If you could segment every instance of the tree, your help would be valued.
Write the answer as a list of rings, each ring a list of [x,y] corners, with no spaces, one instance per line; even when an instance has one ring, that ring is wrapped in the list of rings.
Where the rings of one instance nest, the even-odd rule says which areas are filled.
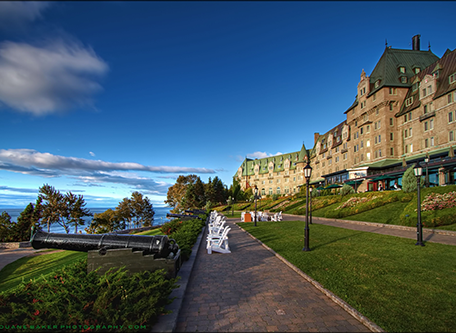
[[[171,212],[178,213],[183,209],[181,205],[184,197],[186,193],[186,189],[189,183],[194,184],[198,177],[195,175],[190,175],[186,176],[180,175],[174,185],[168,188],[167,196],[167,200],[164,202],[173,208]]]
[[[89,210],[85,208],[86,203],[85,202],[82,195],[75,195],[70,192],[65,195],[64,199],[66,202],[66,209],[64,218],[66,219],[69,226],[74,225],[75,230],[74,233],[77,233],[78,226],[83,226],[85,223],[84,217],[88,216],[92,216]]]
[[[59,222],[60,216],[64,215],[65,209],[64,198],[62,194],[53,187],[45,183],[39,190],[39,198],[41,198],[42,204],[42,219],[44,219],[40,222],[44,225],[47,225],[47,231],[50,232],[50,225]],[[64,230],[68,233],[67,225],[64,225]]]
[[[108,233],[116,231],[125,229],[125,223],[118,215],[115,210],[109,209],[102,213],[94,214],[94,217],[89,227],[84,230],[89,234],[95,234]]]
[[[120,220],[128,224],[131,229],[134,225],[138,227],[141,225],[148,226],[152,225],[154,219],[153,218],[155,213],[153,209],[153,206],[148,198],[143,196],[140,192],[133,192],[130,198],[124,198],[119,204],[116,208],[116,213]]]
[[[402,178],[402,189],[405,193],[416,192],[417,190],[417,182],[416,177],[413,170],[415,166],[416,165],[413,165],[405,171]],[[424,187],[424,182],[423,177],[421,177],[420,182],[420,187]]]
[[[42,219],[41,224],[46,225],[49,233],[50,229],[50,224],[57,223],[63,227],[68,234],[70,225],[75,225],[75,232],[77,232],[77,225],[84,225],[83,217],[92,215],[85,207],[85,202],[82,195],[75,195],[70,192],[68,192],[64,195],[53,187],[45,183],[39,190],[39,197],[40,205],[42,208]]]
[[[32,227],[34,231],[39,228],[40,228],[39,223],[39,217],[37,216],[37,212],[33,204],[29,202],[29,204],[20,215],[17,220],[17,222],[12,228],[12,230],[14,241],[22,241],[29,240],[32,235]]]
[[[11,216],[5,211],[4,210],[0,216],[0,241],[5,242],[10,241],[10,231],[12,227]]]

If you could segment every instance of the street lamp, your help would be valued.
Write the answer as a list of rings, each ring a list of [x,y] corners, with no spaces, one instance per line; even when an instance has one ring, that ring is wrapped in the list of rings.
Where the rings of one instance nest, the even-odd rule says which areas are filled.
[[[256,221],[257,223],[257,205],[258,193],[258,189],[257,185],[255,185],[254,190],[255,209],[254,224],[254,226],[257,226]]]
[[[414,173],[416,177],[417,181],[417,220],[418,218],[417,227],[417,243],[414,245],[424,246],[422,234],[421,212],[421,208],[420,187],[420,182],[422,174],[422,168],[418,162],[416,166],[414,169]]]
[[[426,153],[426,156],[424,160],[426,164],[426,187],[429,187],[429,183],[428,168],[428,164],[430,159],[428,153]]]
[[[310,251],[309,244],[309,181],[311,176],[312,170],[312,169],[309,164],[310,163],[307,163],[303,170],[304,172],[304,176],[306,179],[306,209],[305,230],[305,242],[304,246],[303,251]]]

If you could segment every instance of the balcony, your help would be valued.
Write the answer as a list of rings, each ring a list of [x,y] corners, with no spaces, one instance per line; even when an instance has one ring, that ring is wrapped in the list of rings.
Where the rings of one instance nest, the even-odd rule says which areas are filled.
[[[426,113],[419,117],[421,118],[419,118],[420,122],[421,122],[427,119],[435,116],[435,111],[430,112]]]

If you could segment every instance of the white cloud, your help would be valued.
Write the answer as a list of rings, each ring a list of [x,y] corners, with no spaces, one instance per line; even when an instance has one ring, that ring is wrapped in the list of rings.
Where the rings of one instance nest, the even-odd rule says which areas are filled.
[[[91,152],[89,152],[90,155],[94,157],[95,155],[95,153]]]
[[[75,106],[88,105],[92,104],[91,96],[103,88],[96,80],[108,72],[108,66],[103,60],[99,58],[91,48],[85,48],[75,42],[64,42],[61,38],[41,46],[34,46],[26,43],[4,42],[0,44],[0,100],[13,109],[38,115],[43,115],[58,112]]]
[[[259,159],[269,157],[280,155],[282,155],[282,153],[280,152],[275,153],[277,154],[269,154],[271,153],[257,151],[257,152],[252,153],[247,155],[248,158],[257,158]]]
[[[90,160],[81,158],[60,156],[47,153],[43,153],[30,149],[0,149],[0,169],[27,174],[38,174],[42,173],[42,176],[54,177],[61,175],[79,175],[84,172],[119,171],[141,171],[157,173],[215,173],[213,169],[172,166],[147,166],[132,162],[123,162],[117,163],[98,160]]]
[[[37,19],[42,17],[42,12],[52,4],[50,2],[20,1],[0,1],[0,27],[4,29],[10,29],[19,27],[28,22],[31,22]]]

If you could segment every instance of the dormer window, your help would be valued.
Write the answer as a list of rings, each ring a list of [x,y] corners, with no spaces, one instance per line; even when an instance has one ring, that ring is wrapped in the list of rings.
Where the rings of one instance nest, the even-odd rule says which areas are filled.
[[[402,67],[399,67],[399,72],[403,74],[407,73],[406,72],[406,70],[404,66],[400,66]]]
[[[410,97],[406,100],[405,105],[407,107],[411,105],[412,105],[413,101],[413,97],[414,96]]]
[[[453,73],[453,74],[449,76],[449,84],[455,83],[456,81],[456,73]]]
[[[401,76],[400,81],[401,79],[401,83],[407,83],[407,77],[405,76]]]
[[[418,82],[412,85],[412,90],[413,92],[417,90],[419,86],[419,83]]]
[[[380,85],[380,80],[377,80],[374,85],[375,88],[378,88]]]
[[[434,78],[437,79],[439,78],[439,70],[438,70],[434,72],[433,75]]]

